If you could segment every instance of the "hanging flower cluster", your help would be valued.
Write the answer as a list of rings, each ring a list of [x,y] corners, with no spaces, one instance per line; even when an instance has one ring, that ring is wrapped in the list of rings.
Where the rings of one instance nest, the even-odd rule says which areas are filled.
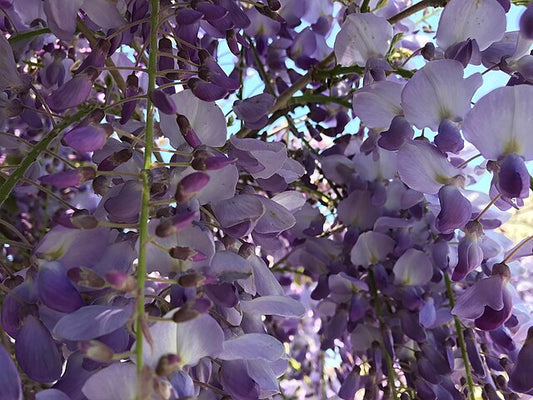
[[[507,0],[363,0],[334,2],[329,0],[192,0],[0,0],[0,335],[0,396],[2,400],[173,400],[195,398],[203,400],[308,399],[519,399],[533,394],[529,370],[533,354],[529,257],[533,255],[533,235],[514,245],[499,230],[512,209],[520,209],[529,196],[530,176],[527,163],[533,159],[533,55],[533,5],[521,9]],[[507,21],[520,14],[519,31],[506,32]],[[499,88],[485,91],[484,83],[507,76]]]

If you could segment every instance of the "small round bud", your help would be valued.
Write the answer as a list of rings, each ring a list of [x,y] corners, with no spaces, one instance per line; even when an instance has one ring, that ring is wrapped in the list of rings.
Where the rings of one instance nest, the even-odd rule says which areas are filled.
[[[86,357],[96,361],[104,363],[108,363],[112,362],[114,354],[113,350],[109,347],[103,343],[96,340],[92,340],[88,341],[78,342],[78,348]]]
[[[174,372],[178,371],[180,368],[180,357],[175,354],[166,354],[160,358],[156,367],[155,371],[158,376],[168,376]]]
[[[173,314],[172,319],[174,322],[179,323],[185,322],[193,319],[197,317],[200,313],[188,305],[188,304],[183,306],[179,309]]]

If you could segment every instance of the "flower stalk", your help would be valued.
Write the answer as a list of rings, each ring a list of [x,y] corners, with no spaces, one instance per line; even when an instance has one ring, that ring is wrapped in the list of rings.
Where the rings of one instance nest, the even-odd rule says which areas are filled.
[[[143,166],[141,173],[142,191],[139,231],[139,248],[137,272],[137,312],[135,324],[136,340],[137,382],[141,384],[141,377],[143,369],[143,331],[142,327],[145,319],[144,294],[144,290],[146,278],[147,245],[149,241],[148,226],[150,191],[150,178],[149,173],[152,163],[153,147],[154,125],[154,106],[149,96],[147,99],[145,133],[145,148]],[[148,92],[152,91],[155,87],[157,71],[157,31],[159,8],[159,0],[150,0],[151,12],[150,23],[152,28],[150,34],[150,48],[148,68]]]

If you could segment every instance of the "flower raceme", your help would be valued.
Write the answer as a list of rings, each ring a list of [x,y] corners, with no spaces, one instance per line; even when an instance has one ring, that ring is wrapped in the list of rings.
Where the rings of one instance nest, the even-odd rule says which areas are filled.
[[[276,398],[455,399],[513,399],[533,392],[527,376],[531,350],[531,308],[527,257],[533,254],[531,235],[514,246],[504,235],[507,208],[520,208],[529,195],[531,150],[531,6],[522,9],[518,32],[505,32],[506,22],[521,9],[505,0],[358,1],[342,4],[327,0],[236,1],[111,0],[36,1],[2,1],[0,52],[0,287],[2,342],[0,346],[0,395],[2,399],[174,400],[186,398],[251,400]],[[439,24],[433,36],[415,14],[432,6]],[[490,91],[485,87],[496,74],[510,81]],[[484,66],[491,74],[470,73],[469,65]],[[493,179],[489,187],[483,185],[485,174]]]

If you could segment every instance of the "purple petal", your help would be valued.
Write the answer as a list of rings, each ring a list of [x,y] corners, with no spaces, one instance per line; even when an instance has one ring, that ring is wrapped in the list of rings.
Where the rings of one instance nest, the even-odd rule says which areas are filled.
[[[452,277],[453,281],[459,281],[464,279],[471,271],[480,266],[483,260],[483,251],[477,239],[468,235],[460,240],[458,247],[458,262],[453,272]]]
[[[253,276],[254,282],[257,292],[260,296],[277,295],[284,295],[284,291],[283,289],[274,275],[263,260],[263,259],[259,257],[254,254],[250,255],[252,256],[247,257],[247,261],[252,265],[253,270]]]
[[[442,120],[447,119],[454,121],[461,121],[470,109],[470,103],[475,91],[482,85],[482,77],[478,72],[463,80],[463,66],[456,60],[438,60],[429,62],[421,69],[417,71],[404,87],[401,104],[404,110],[406,119],[420,129],[428,127],[436,132]]]
[[[62,368],[62,360],[57,346],[49,332],[41,322],[35,317],[30,314],[24,321],[15,343],[15,354],[20,367],[30,378],[38,382],[43,383],[53,382],[61,376]]]
[[[524,161],[524,159],[516,154],[512,153],[504,157],[500,164],[497,187],[502,195],[508,198],[526,198],[529,196],[530,180],[530,176]]]
[[[86,125],[81,127],[75,128],[64,135],[62,140],[64,144],[79,152],[92,152],[101,149],[105,144],[107,137],[107,131],[101,126]]]
[[[210,271],[217,276],[222,275],[230,275],[234,273],[239,274],[251,274],[252,270],[251,264],[245,259],[239,255],[231,251],[218,251],[214,256],[211,262]]]
[[[232,399],[239,400],[254,400],[259,399],[260,393],[260,389],[257,383],[253,379],[249,377],[246,365],[243,361],[237,360],[235,361],[223,361],[221,369],[221,383],[224,391],[230,394]]]
[[[57,389],[47,389],[37,393],[35,399],[38,400],[71,400],[69,396],[63,392]]]
[[[435,322],[437,317],[436,310],[433,298],[429,297],[425,302],[423,307],[420,309],[419,316],[419,322],[422,326],[427,328],[432,327]]]
[[[395,241],[387,235],[372,231],[362,233],[358,238],[357,241],[351,251],[351,262],[355,265],[360,265],[367,266],[375,264],[386,259],[387,255],[392,251],[395,245]]]
[[[520,18],[520,22],[519,23],[520,27],[520,31],[523,36],[528,39],[533,39],[533,5],[530,3],[522,14]]]
[[[223,350],[217,357],[224,360],[240,360],[238,359],[250,360],[259,359],[269,361],[275,361],[282,357],[285,353],[285,351],[282,343],[270,335],[257,333],[249,333],[224,341]]]
[[[503,306],[501,309],[494,308],[487,305],[484,310],[483,314],[475,320],[475,326],[480,329],[489,331],[495,329],[499,327],[508,320],[512,313],[513,302],[512,301],[512,296],[509,291],[504,288],[502,292]]]
[[[445,118],[440,124],[438,128],[438,133],[435,138],[434,142],[438,149],[444,153],[447,152],[457,153],[464,148],[464,142],[461,136],[459,129],[456,124]]]
[[[177,393],[177,398],[195,397],[195,392],[194,383],[190,375],[183,371],[177,371],[169,376],[168,378],[172,385],[172,386]]]
[[[20,377],[17,369],[8,351],[0,343],[0,371],[3,371],[0,375],[0,385],[2,393],[2,398],[6,400],[22,400],[22,390]]]
[[[27,304],[33,304],[37,302],[34,284],[33,280],[28,280],[13,289],[11,293],[7,294],[4,299],[2,305],[1,320],[0,320],[2,327],[11,337],[16,338],[22,326],[23,310]]]
[[[55,112],[61,112],[74,107],[78,106],[88,99],[92,89],[93,82],[90,76],[84,72],[75,76],[50,94],[46,101],[51,110]]]
[[[412,249],[408,249],[396,262],[393,269],[395,281],[396,284],[399,284],[415,286],[420,286],[424,285],[430,281],[433,275],[433,266],[429,257],[423,251]]]
[[[413,139],[414,131],[409,122],[402,116],[396,116],[392,121],[388,130],[384,132],[382,132],[378,141],[378,145],[382,148],[390,151],[394,151],[399,150],[404,143],[408,140]]]
[[[395,82],[385,81],[379,81],[364,87],[356,91],[353,97],[353,106],[354,114],[361,119],[364,124],[370,128],[384,130],[388,129],[394,117],[403,114],[401,106],[401,95],[404,85]]]
[[[533,327],[530,327],[528,331],[527,338],[519,352],[515,365],[509,376],[509,387],[513,390],[522,393],[526,393],[533,389],[533,381],[531,377],[530,369],[533,364]]]
[[[355,398],[356,393],[360,387],[360,382],[361,378],[360,373],[360,368],[356,365],[355,365],[342,384],[339,390],[338,394],[341,399],[346,400],[351,400]]]
[[[427,142],[419,140],[414,140],[404,144],[398,153],[398,170],[401,180],[412,189],[416,190],[423,193],[432,194],[437,193],[443,185],[449,183],[452,178],[462,174],[461,170],[453,166],[442,153],[437,150],[434,146]]]
[[[114,222],[121,223],[134,223],[138,221],[141,205],[142,184],[135,180],[130,180],[118,188],[118,193],[104,201],[104,207],[108,214],[109,219]]]
[[[486,159],[496,160],[502,155],[513,153],[523,156],[526,161],[533,159],[533,135],[531,135],[531,127],[533,123],[533,115],[531,111],[533,104],[533,87],[529,85],[517,85],[517,86],[497,88],[478,100],[473,108],[467,115],[463,124],[463,130],[465,139],[472,143]]]
[[[59,225],[55,225],[41,240],[35,250],[35,255],[40,258],[59,261],[68,269],[81,266],[90,267],[100,260],[108,243],[110,232],[108,228],[101,227],[93,229],[72,229]],[[85,244],[79,247],[79,243]]]
[[[209,181],[205,187],[195,195],[200,205],[204,205],[208,203],[213,203],[233,197],[235,193],[235,189],[239,178],[239,173],[237,168],[233,163],[222,168],[213,170],[208,170],[204,171],[209,177]],[[185,173],[192,172],[191,170],[186,170]]]
[[[162,90],[153,90],[150,94],[150,98],[153,103],[159,110],[162,113],[175,116],[177,112],[177,108],[175,103],[173,99],[166,93]]]
[[[249,301],[241,301],[240,305],[243,312],[255,315],[274,315],[286,317],[301,317],[305,314],[305,309],[301,303],[289,297],[283,296],[262,296]]]
[[[253,221],[255,223],[264,214],[266,209],[258,195],[238,195],[233,198],[217,202],[212,207],[215,215],[223,228],[229,228],[247,221]]]
[[[110,0],[85,0],[81,7],[83,10],[92,21],[103,29],[111,29],[120,27],[126,23],[125,18],[120,13],[117,8],[117,2]]]
[[[341,222],[348,226],[356,226],[364,230],[372,228],[378,217],[380,216],[381,212],[379,208],[372,205],[372,193],[367,190],[353,190],[347,197],[340,201],[338,208],[338,217]]]
[[[53,330],[54,335],[63,339],[77,341],[94,339],[112,332],[125,325],[131,316],[133,309],[131,304],[125,307],[96,305],[85,306],[70,314],[66,315],[58,321]]]
[[[0,76],[0,91],[10,88],[18,88],[23,86],[23,83],[17,70],[17,68],[13,54],[13,50],[9,43],[2,34],[0,37],[0,70],[3,72]]]
[[[452,313],[466,319],[476,319],[483,315],[486,306],[490,307],[495,310],[502,310],[504,306],[503,293],[503,282],[501,277],[497,276],[491,276],[491,277],[483,279],[479,281],[465,291],[458,299]]]
[[[501,39],[505,31],[506,25],[506,18],[504,10],[497,0],[450,0],[442,13],[440,18],[436,36],[437,42],[439,46],[445,49],[454,44],[470,39],[476,39],[480,50],[484,50],[493,43]]]
[[[464,227],[471,218],[472,212],[472,208],[470,202],[464,197],[456,186],[452,185],[444,185],[439,191],[438,195],[441,206],[441,210],[438,215],[435,224],[437,229],[440,233],[447,234],[452,233],[456,229]]]
[[[44,0],[44,11],[47,17],[47,22],[50,29],[59,39],[69,42],[72,39],[76,29],[76,17],[79,9],[85,0],[74,0],[70,1],[56,0]]]
[[[39,180],[42,184],[50,185],[59,189],[71,187],[75,187],[79,186],[82,182],[82,176],[77,169],[71,169],[73,170],[64,171],[40,177]]]
[[[338,63],[344,66],[351,66],[355,64],[364,67],[370,58],[384,57],[388,50],[393,36],[393,32],[392,27],[386,19],[369,13],[365,14],[355,13],[347,16],[335,40],[334,49]]]
[[[244,139],[240,139],[233,135],[230,140],[232,146],[229,152],[230,156],[238,159],[237,165],[249,172],[255,178],[261,178],[265,179],[270,177],[281,169],[287,158],[286,151],[286,147],[283,143],[275,142],[264,142],[260,140],[248,138]]]
[[[90,400],[130,400],[136,397],[137,393],[137,378],[135,365],[131,363],[123,363],[117,362],[99,371],[90,377],[85,383],[82,389],[83,394]]]
[[[258,196],[264,206],[265,212],[258,221],[254,229],[255,232],[263,234],[278,234],[289,229],[295,225],[296,221],[293,215],[286,208],[274,201],[262,196]]]
[[[177,202],[182,203],[188,200],[195,195],[200,191],[207,185],[210,180],[210,176],[208,174],[201,172],[194,172],[189,174],[182,178],[178,184],[175,196]]]
[[[201,315],[189,321],[178,323],[164,321],[156,323],[150,327],[151,336],[156,339],[152,347],[144,340],[143,351],[145,362],[155,368],[159,360],[163,355],[170,354],[174,354],[178,355],[182,366],[188,365],[193,366],[197,364],[202,357],[217,357],[223,348],[224,333],[218,324],[213,318],[206,314]],[[171,318],[176,309],[166,314],[165,318]]]
[[[86,381],[94,372],[84,369],[84,363],[85,357],[79,352],[75,352],[70,355],[66,363],[65,371],[60,379],[54,386],[54,388],[60,390],[68,395],[71,400],[85,400],[86,398],[81,391],[82,387]]]
[[[187,83],[191,90],[197,98],[207,102],[213,102],[219,100],[223,98],[228,94],[227,90],[217,85],[207,82],[201,80],[196,78],[191,78]]]
[[[37,290],[40,300],[47,306],[54,310],[66,313],[72,312],[78,309],[84,304],[80,294],[68,278],[66,268],[58,262],[48,262],[40,266],[36,281]]]

